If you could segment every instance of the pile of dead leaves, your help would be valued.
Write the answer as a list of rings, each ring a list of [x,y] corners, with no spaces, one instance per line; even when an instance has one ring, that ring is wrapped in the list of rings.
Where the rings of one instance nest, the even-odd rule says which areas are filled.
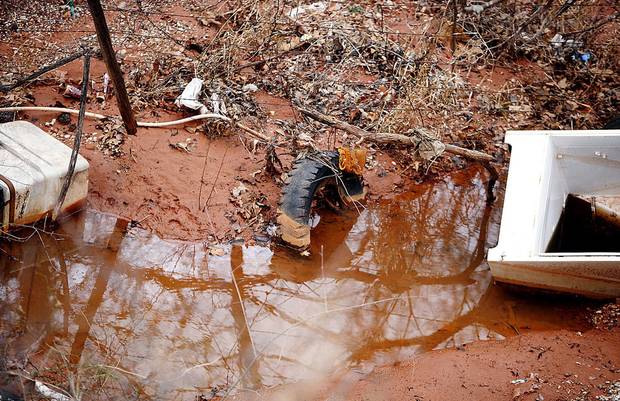
[[[122,121],[115,119],[108,119],[104,120],[96,126],[102,133],[98,140],[98,148],[105,154],[114,157],[118,157],[123,155],[122,146],[125,140],[126,132]]]

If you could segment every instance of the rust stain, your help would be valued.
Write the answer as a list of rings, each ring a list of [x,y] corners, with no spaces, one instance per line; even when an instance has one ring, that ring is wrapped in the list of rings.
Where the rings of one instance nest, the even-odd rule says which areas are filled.
[[[40,213],[22,216],[11,224],[9,230],[13,228],[20,228],[26,225],[30,225],[38,222],[46,218],[50,218],[51,222],[51,216],[54,210],[49,210],[44,212]],[[86,202],[86,197],[65,207],[61,211],[61,215],[69,215],[81,209],[85,206]]]

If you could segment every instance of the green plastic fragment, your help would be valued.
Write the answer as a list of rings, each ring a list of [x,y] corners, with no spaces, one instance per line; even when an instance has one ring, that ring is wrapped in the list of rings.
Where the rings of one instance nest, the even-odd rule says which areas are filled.
[[[70,9],[70,13],[71,17],[75,17],[75,9],[74,0],[68,0],[68,4]]]

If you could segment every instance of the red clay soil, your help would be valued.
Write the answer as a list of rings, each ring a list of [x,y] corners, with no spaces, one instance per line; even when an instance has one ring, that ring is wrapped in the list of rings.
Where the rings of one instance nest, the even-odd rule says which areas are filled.
[[[426,353],[407,362],[381,367],[364,376],[350,372],[345,379],[327,384],[306,383],[282,387],[257,396],[248,394],[240,395],[235,399],[245,401],[258,399],[312,401],[318,400],[367,401],[390,400],[394,401],[531,400],[597,400],[596,396],[603,395],[611,382],[620,380],[620,328],[609,330],[591,330],[584,333],[563,331],[533,332],[510,338],[503,341],[480,341],[460,348]]]

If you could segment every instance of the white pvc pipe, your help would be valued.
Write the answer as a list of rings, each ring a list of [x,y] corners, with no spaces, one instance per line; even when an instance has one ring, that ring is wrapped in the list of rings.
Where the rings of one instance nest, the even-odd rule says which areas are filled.
[[[204,119],[217,119],[228,122],[232,122],[232,119],[220,114],[210,113],[208,114],[201,114],[177,120],[162,122],[150,122],[138,121],[137,124],[140,127],[147,127],[156,128],[173,126],[187,123],[188,122]],[[45,112],[52,112],[67,113],[77,115],[79,114],[79,110],[66,108],[56,107],[23,106],[22,106],[10,107],[0,108],[0,112],[38,111]],[[101,120],[111,117],[100,114],[90,112],[86,112],[84,116]]]

